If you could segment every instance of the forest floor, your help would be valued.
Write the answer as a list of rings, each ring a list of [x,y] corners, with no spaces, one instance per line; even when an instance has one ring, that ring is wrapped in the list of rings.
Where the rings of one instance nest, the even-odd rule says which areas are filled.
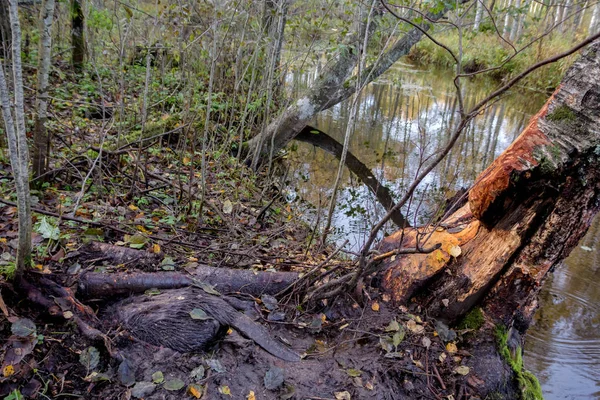
[[[164,399],[196,398],[215,399],[396,399],[400,398],[455,399],[481,398],[480,394],[493,392],[511,399],[513,387],[495,387],[495,382],[510,381],[511,372],[497,353],[494,340],[480,339],[469,324],[452,329],[421,314],[418,306],[398,307],[374,288],[363,289],[360,300],[350,293],[308,306],[299,291],[278,300],[260,295],[242,297],[253,306],[248,315],[268,329],[271,336],[303,357],[300,362],[279,360],[230,328],[205,352],[184,353],[136,340],[134,332],[127,332],[111,311],[122,298],[82,299],[97,315],[97,325],[127,362],[116,360],[103,343],[86,338],[67,312],[56,314],[25,299],[23,292],[12,280],[18,227],[10,164],[5,150],[0,161],[0,329],[2,372],[0,391],[1,398]],[[351,255],[342,253],[330,258],[336,248],[320,245],[320,237],[308,223],[315,208],[299,199],[289,203],[286,197],[286,165],[282,162],[274,164],[281,172],[269,176],[254,173],[218,145],[219,137],[214,138],[209,152],[189,151],[186,138],[194,136],[184,121],[173,122],[167,114],[153,116],[157,125],[168,120],[171,125],[149,139],[124,142],[107,128],[107,120],[93,115],[94,108],[66,81],[52,93],[68,88],[54,106],[61,113],[51,126],[55,156],[47,183],[34,185],[34,268],[30,276],[69,278],[77,298],[76,278],[87,271],[109,274],[139,271],[188,273],[200,265],[260,271],[282,271],[304,273],[315,268],[322,272],[335,267],[340,273],[354,266]],[[90,244],[98,242],[134,250],[154,261],[143,266],[134,261],[115,263],[111,254],[90,253]],[[102,152],[91,144],[104,137]],[[155,297],[155,289],[139,296]]]

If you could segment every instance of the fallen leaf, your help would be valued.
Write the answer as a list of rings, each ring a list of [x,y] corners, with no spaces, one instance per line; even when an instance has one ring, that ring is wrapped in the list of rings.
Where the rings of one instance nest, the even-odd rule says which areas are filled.
[[[342,392],[335,392],[335,396],[336,400],[351,400],[351,397],[348,391],[344,391]]]
[[[284,380],[284,370],[276,366],[272,366],[265,374],[264,379],[264,383],[265,387],[269,390],[275,390],[283,384]]]
[[[161,248],[159,244],[153,244],[152,248],[152,252],[156,254],[159,254],[161,252]]]
[[[152,377],[152,381],[157,384],[164,382],[164,376],[162,371],[157,371],[153,373],[151,377]]]
[[[376,301],[372,303],[371,308],[373,311],[378,312],[380,310],[380,306],[378,302]]]
[[[149,382],[145,382],[141,381],[143,382],[137,382],[133,387],[131,390],[131,396],[135,398],[145,398],[153,393],[156,387],[155,383]]]
[[[406,325],[407,325],[407,328],[413,333],[417,334],[421,334],[424,332],[424,328],[423,326],[418,324],[413,320],[409,320]]]
[[[218,392],[224,395],[226,395],[231,396],[231,392],[229,386],[225,385],[223,385],[218,388]]]
[[[91,346],[81,352],[79,357],[79,361],[88,371],[94,369],[98,366],[100,359],[100,353],[95,347]]]
[[[426,336],[422,338],[422,345],[427,348],[429,348],[431,344],[431,339],[430,339]]]
[[[248,400],[256,400],[255,394],[254,391],[250,391],[246,398]]]
[[[205,311],[199,308],[194,308],[193,310],[189,312],[189,316],[190,315],[192,319],[199,320],[205,320],[212,319]]]
[[[174,379],[169,380],[164,383],[163,386],[164,389],[170,391],[177,391],[181,389],[185,386],[185,384],[182,380],[178,378],[174,378]]]
[[[457,347],[455,343],[451,342],[450,342],[446,344],[446,350],[449,352],[447,353],[453,354],[457,352]]]
[[[456,373],[464,376],[468,374],[469,374],[470,370],[469,367],[465,366],[459,366],[454,369],[455,374]]]
[[[223,209],[222,209],[224,214],[231,214],[233,210],[233,206],[232,202],[228,199],[224,201],[223,205]]]
[[[349,376],[354,377],[359,377],[362,375],[362,371],[357,369],[349,369],[345,371]]]
[[[187,390],[190,395],[195,398],[199,399],[201,398],[203,394],[203,390],[202,386],[195,384],[190,384]]]
[[[12,376],[14,374],[15,370],[13,365],[8,365],[3,368],[3,376],[6,377]]]

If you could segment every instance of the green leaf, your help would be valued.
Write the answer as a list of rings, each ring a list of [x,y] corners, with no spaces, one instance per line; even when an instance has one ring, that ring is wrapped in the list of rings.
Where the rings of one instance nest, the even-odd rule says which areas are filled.
[[[394,319],[389,324],[385,329],[386,332],[395,332],[400,330],[400,327],[398,322]]]
[[[20,318],[11,324],[11,332],[16,336],[24,338],[31,335],[36,336],[36,326],[34,322],[26,318]]]
[[[157,371],[152,374],[152,381],[157,384],[164,382],[164,376],[162,372],[163,371]]]
[[[349,376],[354,377],[359,377],[362,375],[362,371],[357,369],[349,369],[345,371]]]
[[[100,359],[100,355],[98,350],[94,346],[90,346],[83,351],[80,355],[79,360],[82,365],[89,371],[94,369],[98,366]]]
[[[170,391],[177,391],[181,389],[185,386],[185,384],[181,379],[177,378],[176,378],[165,382],[163,386],[164,389]]]
[[[37,225],[36,223],[35,231],[41,235],[45,239],[58,240],[60,237],[60,231],[58,227],[51,224],[46,217],[42,217],[41,221]]]
[[[405,336],[405,332],[404,330],[400,330],[393,335],[392,340],[394,346],[397,347],[403,340]]]
[[[272,366],[266,373],[264,378],[264,382],[265,386],[268,390],[274,390],[281,386],[284,382],[284,378],[283,369],[275,366]]]
[[[193,310],[189,312],[189,316],[190,315],[192,319],[199,320],[205,320],[212,319],[205,311],[199,308],[194,308]]]

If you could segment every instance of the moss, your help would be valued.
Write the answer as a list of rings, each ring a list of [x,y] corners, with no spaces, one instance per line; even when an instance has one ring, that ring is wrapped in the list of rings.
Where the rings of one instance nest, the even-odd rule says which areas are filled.
[[[522,349],[519,345],[516,350],[515,357],[512,356],[507,344],[508,342],[508,333],[503,325],[497,325],[495,332],[496,339],[497,341],[498,351],[503,358],[509,365],[513,371],[518,385],[521,392],[521,400],[543,400],[543,396],[541,386],[538,380],[533,373],[524,369],[522,354]]]
[[[561,105],[548,115],[547,115],[546,119],[553,122],[570,122],[575,121],[577,117],[575,113],[572,109],[565,105]]]
[[[469,312],[461,321],[458,326],[459,329],[466,329],[477,330],[485,323],[485,318],[482,311],[480,307],[476,307]]]

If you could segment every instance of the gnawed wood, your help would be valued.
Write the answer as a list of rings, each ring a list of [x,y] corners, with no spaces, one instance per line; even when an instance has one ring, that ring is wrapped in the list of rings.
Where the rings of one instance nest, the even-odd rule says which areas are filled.
[[[470,191],[468,204],[453,214],[442,226],[457,218],[472,228],[462,241],[452,229],[433,233],[427,242],[428,247],[442,242],[439,256],[409,255],[383,264],[382,285],[397,301],[406,301],[414,296],[433,316],[452,321],[458,318],[474,306],[483,304],[487,315],[508,325],[513,324],[522,332],[526,329],[537,304],[536,297],[547,274],[555,265],[565,258],[586,232],[593,217],[600,207],[600,44],[595,42],[571,68],[560,86],[539,113],[534,116],[517,140],[482,173]],[[381,249],[405,245],[416,237],[416,230],[398,232],[382,241]],[[457,258],[449,257],[443,246],[460,242],[461,253]]]

